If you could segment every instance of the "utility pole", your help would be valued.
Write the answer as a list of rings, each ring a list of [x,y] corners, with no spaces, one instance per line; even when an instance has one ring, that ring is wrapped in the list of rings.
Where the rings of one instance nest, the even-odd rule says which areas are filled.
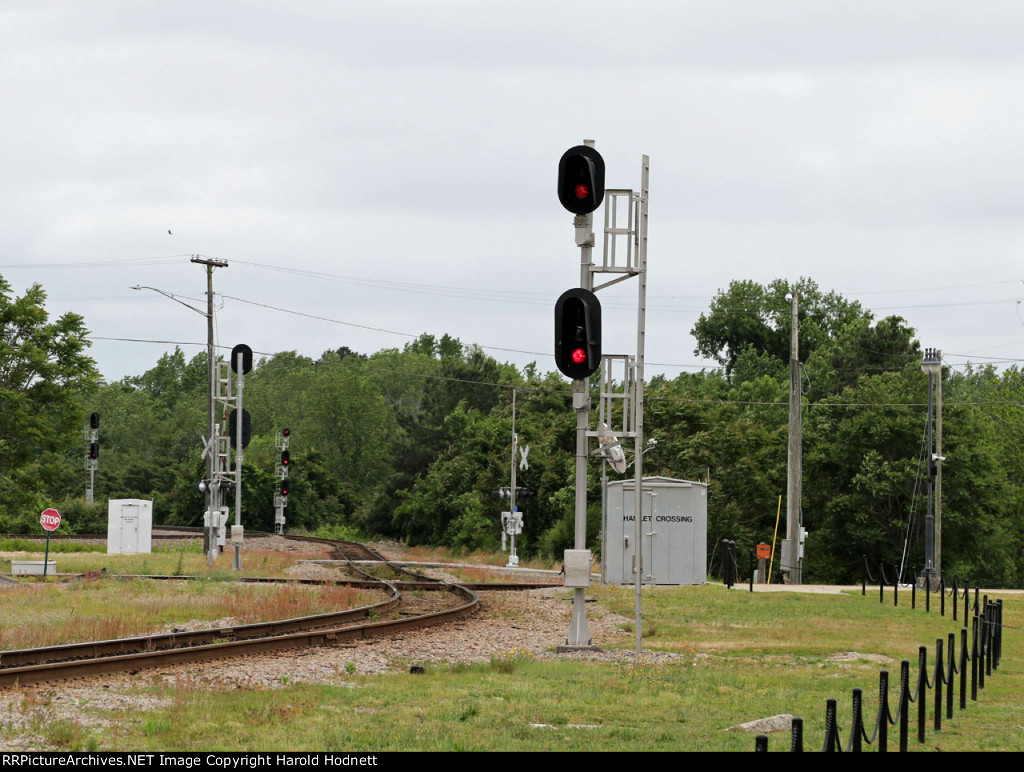
[[[937,349],[935,353],[939,363],[938,375],[935,385],[936,395],[935,460],[934,525],[934,555],[935,567],[938,578],[942,577],[941,556],[941,517],[942,505],[941,488],[943,455],[942,454],[942,376],[941,364],[942,358],[942,351]]]
[[[791,308],[791,338],[789,404],[787,480],[787,537],[783,545],[782,572],[788,576],[789,583],[798,585],[802,583],[800,552],[800,535],[801,529],[800,514],[802,495],[802,446],[801,381],[798,348],[799,337],[798,316],[798,294],[795,286],[790,292]]]
[[[921,366],[923,371],[928,377],[928,401],[926,435],[927,450],[926,457],[928,474],[927,505],[925,524],[925,567],[921,575],[922,587],[926,584],[934,589],[938,587],[939,576],[939,542],[940,538],[939,519],[939,471],[941,467],[941,447],[937,450],[933,450],[933,410],[936,385],[941,389],[942,372],[940,352],[936,349],[925,349],[925,355]]]
[[[210,482],[207,488],[207,526],[204,531],[204,550],[208,556],[208,563],[212,563],[212,555],[215,548],[213,532],[213,514],[219,505],[218,499],[220,494],[213,482],[215,478],[216,466],[216,455],[213,445],[216,430],[214,409],[215,379],[216,370],[214,338],[214,308],[213,269],[219,267],[228,267],[227,261],[212,258],[203,259],[198,255],[193,255],[190,262],[205,265],[207,274],[207,347],[208,369],[208,417],[209,441],[207,446],[208,478]]]

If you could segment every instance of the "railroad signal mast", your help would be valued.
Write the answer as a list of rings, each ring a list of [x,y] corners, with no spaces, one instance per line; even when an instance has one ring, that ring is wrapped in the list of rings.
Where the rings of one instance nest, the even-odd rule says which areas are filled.
[[[98,463],[99,446],[98,442],[99,436],[99,413],[93,412],[90,416],[90,425],[85,431],[85,437],[87,445],[87,450],[85,460],[85,470],[89,472],[89,485],[86,491],[86,504],[91,506],[94,502],[94,478]]]
[[[227,540],[227,524],[230,517],[229,494],[235,492],[235,522],[230,531],[234,552],[233,569],[241,570],[241,548],[244,538],[244,531],[241,522],[241,474],[244,448],[248,446],[251,435],[251,415],[242,407],[245,376],[252,368],[252,350],[246,344],[239,344],[233,348],[229,362],[219,361],[215,363],[214,391],[215,415],[222,417],[213,423],[212,434],[204,450],[204,457],[212,454],[211,479],[200,482],[199,490],[210,495],[210,505],[204,516],[208,554],[208,565],[212,565],[218,550],[223,550]]]
[[[275,518],[274,528],[276,534],[283,534],[285,521],[284,511],[288,503],[288,476],[291,463],[289,446],[290,440],[290,429],[286,428],[275,436],[275,448],[281,451],[281,458],[275,465],[275,474],[281,482],[274,496]]]
[[[559,201],[574,217],[575,244],[580,248],[580,287],[565,291],[555,305],[555,360],[560,371],[572,380],[573,408],[577,415],[575,520],[574,549],[564,552],[565,585],[574,589],[573,612],[565,647],[571,648],[592,647],[585,611],[585,589],[590,583],[591,554],[586,545],[587,466],[590,438],[600,435],[589,427],[590,399],[588,379],[601,369],[600,402],[601,420],[610,422],[613,413],[621,414],[622,426],[614,432],[620,438],[635,438],[635,513],[641,513],[643,432],[643,373],[645,330],[647,227],[649,159],[642,156],[641,190],[605,189],[605,164],[592,139],[567,150],[559,160],[557,189]],[[604,356],[602,350],[601,305],[595,292],[635,276],[639,278],[636,356],[620,355]],[[636,580],[636,647],[640,652],[640,588],[644,578],[641,545],[642,517],[636,516],[634,569]],[[604,202],[603,255],[599,265],[594,262],[593,212],[600,208]],[[618,392],[613,388],[612,367],[619,360],[625,369]],[[595,276],[612,274],[602,284],[595,285]],[[607,455],[608,447],[599,446],[594,455]],[[612,409],[618,399],[618,410]]]

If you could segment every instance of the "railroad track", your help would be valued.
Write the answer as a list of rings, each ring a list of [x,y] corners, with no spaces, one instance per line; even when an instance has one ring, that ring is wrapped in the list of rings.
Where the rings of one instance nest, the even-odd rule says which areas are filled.
[[[361,586],[377,585],[388,594],[385,600],[358,608],[256,624],[71,644],[60,646],[0,652],[0,687],[190,663],[304,647],[332,645],[446,623],[474,612],[480,604],[476,593],[467,587],[417,575],[391,563],[364,545],[352,542],[301,537],[284,537],[290,539],[314,542],[330,547],[337,559],[347,561],[351,569],[365,578],[356,582]],[[407,587],[438,592],[446,599],[442,604],[432,603],[431,608],[402,612],[402,590]],[[384,562],[396,574],[409,577],[406,581],[380,579],[354,565],[354,560]],[[184,529],[176,529],[179,538]]]

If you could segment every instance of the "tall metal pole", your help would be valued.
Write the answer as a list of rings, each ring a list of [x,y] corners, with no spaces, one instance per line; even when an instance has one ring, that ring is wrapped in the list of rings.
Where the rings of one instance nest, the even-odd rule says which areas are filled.
[[[646,200],[648,195],[649,173],[649,157],[645,154],[642,158],[641,194],[641,204],[638,208],[638,282],[637,358],[636,362],[634,414],[634,457],[635,461],[634,480],[634,503],[635,521],[634,525],[635,553],[637,557],[637,570],[635,576],[635,645],[637,657],[642,653],[642,590],[644,568],[642,530],[642,499],[644,436],[644,366],[645,344],[646,288],[647,277],[646,266],[646,246],[648,229]],[[653,528],[653,507],[652,503],[652,524]]]
[[[783,552],[782,570],[788,577],[789,583],[798,585],[802,583],[799,554],[800,522],[800,513],[802,494],[802,437],[800,371],[798,348],[799,343],[798,292],[794,287],[791,291],[791,342],[790,365],[787,482],[787,537]]]
[[[573,406],[577,416],[576,434],[575,515],[574,550],[586,550],[587,464],[589,459],[587,433],[589,426],[590,399],[588,381],[584,379],[574,379],[572,383]],[[594,239],[592,227],[593,217],[592,213],[575,217],[577,243],[581,248],[580,273],[580,287],[592,291],[593,279],[591,270]],[[589,646],[592,642],[585,610],[585,588],[575,587],[573,593],[573,610],[567,642],[568,646]],[[586,140],[584,144],[593,144],[593,140]]]

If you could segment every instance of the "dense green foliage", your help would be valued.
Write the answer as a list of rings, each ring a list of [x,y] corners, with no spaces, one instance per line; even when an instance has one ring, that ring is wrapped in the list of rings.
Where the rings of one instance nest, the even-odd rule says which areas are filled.
[[[772,538],[786,479],[790,307],[785,295],[795,287],[800,297],[800,356],[803,366],[804,521],[808,531],[805,581],[858,580],[864,554],[872,562],[921,564],[925,494],[924,440],[927,382],[913,329],[900,317],[875,318],[869,311],[804,279],[796,284],[735,282],[719,293],[694,327],[699,352],[722,363],[722,369],[653,378],[646,388],[646,430],[658,442],[645,457],[645,473],[709,481],[709,555],[723,538],[736,539],[743,550]],[[253,416],[253,439],[244,459],[243,513],[247,529],[273,529],[275,433],[291,428],[291,491],[286,515],[288,529],[334,529],[466,549],[493,548],[500,543],[498,488],[509,484],[513,405],[520,444],[530,446],[529,465],[517,481],[535,494],[519,502],[525,518],[519,553],[557,555],[573,541],[574,421],[568,384],[558,375],[513,367],[453,338],[424,335],[403,348],[362,355],[342,346],[314,360],[286,352],[258,362],[245,381],[246,407]],[[107,498],[151,498],[156,522],[199,525],[205,505],[195,486],[204,473],[199,444],[206,420],[206,354],[188,361],[180,350],[164,355],[148,373],[97,387],[94,365],[81,353],[87,343],[82,319],[70,315],[48,326],[39,287],[13,302],[4,283],[0,293],[4,348],[0,350],[0,397],[5,401],[0,436],[0,532],[36,532],[41,505],[58,505],[70,532],[104,531]],[[943,568],[980,582],[1011,587],[1024,585],[1024,453],[1019,437],[1024,378],[1018,368],[944,371]],[[85,506],[84,442],[74,438],[92,410],[101,414],[97,507]],[[592,463],[588,515],[593,549],[599,546],[600,466]],[[24,378],[17,362],[34,357],[35,376]],[[35,338],[24,337],[25,318],[35,327]]]
[[[0,276],[0,487],[2,506],[8,511],[28,510],[40,513],[44,499],[39,496],[38,483],[44,480],[60,485],[63,472],[52,463],[51,454],[67,447],[81,425],[78,397],[92,392],[100,379],[95,364],[84,352],[89,345],[83,318],[67,313],[51,323],[44,307],[46,294],[38,284],[29,288],[22,297],[12,296],[10,284]]]

